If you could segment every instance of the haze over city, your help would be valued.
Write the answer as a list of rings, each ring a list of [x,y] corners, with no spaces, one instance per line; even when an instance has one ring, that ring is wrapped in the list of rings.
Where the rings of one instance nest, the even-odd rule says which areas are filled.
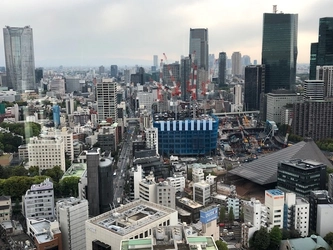
[[[3,0],[1,9],[0,22],[2,26],[22,27],[28,25],[33,29],[35,58],[36,66],[91,66],[116,64],[121,65],[141,65],[148,66],[152,65],[152,55],[157,54],[161,59],[162,53],[166,53],[170,62],[180,60],[180,56],[189,54],[189,28],[208,28],[209,42],[209,53],[217,56],[220,51],[226,51],[229,58],[234,51],[239,51],[244,55],[249,55],[251,59],[261,61],[262,29],[263,13],[272,13],[272,5],[276,4],[279,12],[298,14],[298,63],[309,63],[310,51],[310,42],[317,42],[318,36],[319,17],[331,16],[333,5],[333,0],[289,1],[285,0],[277,1],[220,1],[216,0],[204,1],[181,1],[171,0],[166,2],[146,0],[142,1],[71,0],[73,1],[51,0],[46,2],[39,0],[24,1],[16,0]],[[4,49],[0,49],[0,65],[5,65]],[[0,47],[4,47],[2,38],[0,38]]]

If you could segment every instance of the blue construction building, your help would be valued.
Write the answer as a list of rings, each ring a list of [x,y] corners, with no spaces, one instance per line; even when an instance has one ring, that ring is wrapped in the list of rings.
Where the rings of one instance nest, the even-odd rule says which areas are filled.
[[[60,124],[60,106],[58,105],[54,105],[52,106],[53,114],[53,118],[54,126],[57,128]]]
[[[219,121],[217,117],[213,115],[202,115],[194,119],[190,117],[176,120],[168,117],[158,116],[154,115],[153,127],[158,128],[158,151],[160,155],[168,156],[172,155],[187,156],[194,156],[215,154],[216,148],[217,147],[218,129]]]

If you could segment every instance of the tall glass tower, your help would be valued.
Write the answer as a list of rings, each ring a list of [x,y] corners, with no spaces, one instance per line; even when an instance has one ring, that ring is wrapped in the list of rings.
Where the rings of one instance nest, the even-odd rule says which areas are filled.
[[[265,93],[268,93],[275,89],[290,89],[295,84],[296,76],[297,50],[298,19],[298,14],[270,13],[264,13],[263,18],[263,29],[262,52],[262,62],[265,66],[266,75],[265,80]]]
[[[318,43],[312,43],[311,46],[310,69],[309,80],[316,80],[316,66],[333,66],[333,17],[323,17],[325,18],[320,18],[319,23],[319,28]]]
[[[5,59],[6,64],[7,84],[8,87],[22,93],[26,90],[36,90],[35,73],[34,48],[33,43],[33,34],[31,26],[26,26],[22,28],[18,27],[12,27],[6,26],[3,30],[4,41]]]
[[[198,67],[198,69],[202,69],[207,70],[209,69],[208,56],[209,56],[208,49],[208,29],[200,28],[192,29],[191,27],[190,32],[190,39],[189,54],[193,54],[195,50],[195,61]]]
[[[226,65],[227,57],[226,52],[220,52],[219,55],[219,62],[218,66],[219,71],[218,76],[220,86],[221,85],[225,85],[226,81]]]

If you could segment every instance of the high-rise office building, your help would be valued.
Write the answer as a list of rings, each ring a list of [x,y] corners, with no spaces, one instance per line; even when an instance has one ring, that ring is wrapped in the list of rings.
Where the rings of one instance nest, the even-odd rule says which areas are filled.
[[[226,52],[221,52],[219,53],[218,66],[218,75],[219,83],[220,85],[224,85],[226,82],[226,66],[227,57]]]
[[[232,57],[232,74],[235,76],[241,76],[242,74],[242,60],[241,53],[239,52],[233,52]]]
[[[190,56],[181,59],[180,71],[181,87],[181,99],[184,101],[189,101],[191,93],[190,92],[188,88],[190,83],[191,65],[192,63],[191,58]]]
[[[305,80],[304,87],[304,92],[303,94],[304,100],[320,101],[324,100],[324,88],[325,90],[324,81],[322,80]]]
[[[5,55],[6,66],[7,82],[7,86],[17,91],[22,93],[26,90],[36,90],[35,67],[33,37],[32,29],[29,25],[22,28],[18,27],[12,27],[6,26],[3,30],[4,39]]]
[[[318,43],[311,43],[310,70],[309,80],[316,80],[316,66],[333,66],[333,17],[323,17],[325,18],[320,18],[319,23],[319,28]]]
[[[87,151],[87,166],[88,188],[87,188],[89,207],[89,216],[96,216],[102,213],[106,212],[110,210],[110,205],[113,201],[113,192],[112,188],[113,186],[112,163],[112,159],[108,158],[101,158],[99,148],[94,148],[94,149]]]
[[[116,89],[117,83],[112,81],[111,79],[103,79],[101,83],[97,83],[96,88],[97,105],[98,105],[97,109],[98,115],[98,121],[100,122],[107,119],[108,118],[112,118],[112,122],[117,122],[118,115],[117,114],[117,100]]]
[[[153,55],[153,65],[155,68],[156,70],[158,67],[158,55]]]
[[[39,67],[40,68],[36,68],[35,71],[35,81],[37,85],[38,83],[38,86],[40,86],[39,84],[41,80],[42,78],[43,80],[43,68]]]
[[[251,65],[245,67],[245,77],[244,98],[244,110],[248,111],[255,110],[260,110],[261,105],[263,105],[263,103],[261,103],[261,93],[264,93],[265,83],[265,65]]]
[[[316,80],[323,80],[324,82],[324,96],[327,97],[333,97],[333,65],[331,66],[317,66],[316,69]]]
[[[251,60],[250,56],[246,55],[245,54],[242,58],[242,65],[245,66],[251,65]]]
[[[298,19],[298,14],[270,13],[264,13],[263,18],[263,29],[262,52],[262,64],[264,64],[266,68],[265,93],[269,93],[275,89],[290,89],[295,84],[296,76],[297,49]]]
[[[208,56],[208,29],[200,28],[192,29],[191,27],[190,32],[190,39],[189,54],[193,54],[195,50],[195,60],[196,64],[198,67],[198,69],[202,69],[207,70],[209,69]]]
[[[105,68],[102,64],[99,68],[99,73],[100,75],[105,73]]]
[[[118,66],[116,65],[111,65],[110,70],[110,76],[113,77],[118,77]]]

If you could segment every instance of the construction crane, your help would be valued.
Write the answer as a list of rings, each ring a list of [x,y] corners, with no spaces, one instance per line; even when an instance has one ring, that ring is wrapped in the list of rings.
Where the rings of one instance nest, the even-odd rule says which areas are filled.
[[[288,145],[288,139],[291,129],[292,120],[294,119],[290,118],[289,120],[288,127],[284,141],[284,147],[287,147]]]

